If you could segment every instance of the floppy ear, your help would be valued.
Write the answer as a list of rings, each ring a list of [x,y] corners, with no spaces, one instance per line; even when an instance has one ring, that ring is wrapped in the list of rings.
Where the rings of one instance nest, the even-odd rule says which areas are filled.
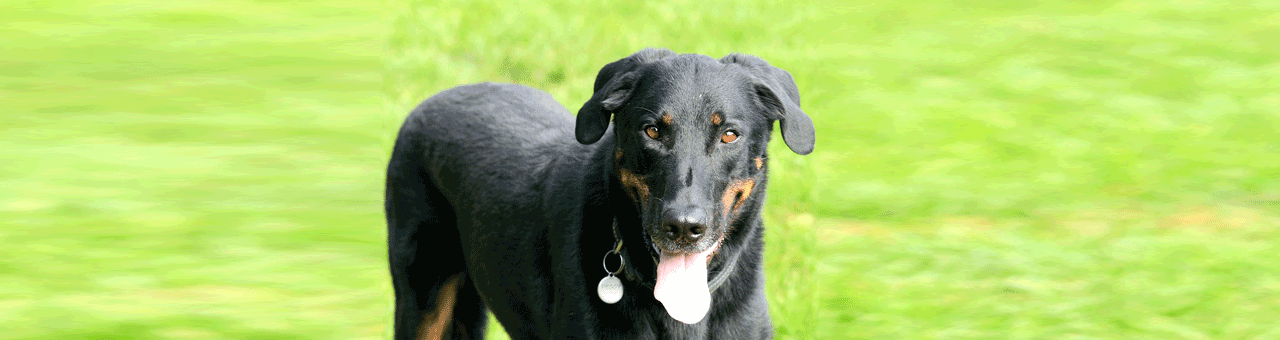
[[[575,137],[581,144],[591,144],[599,140],[608,128],[611,114],[629,99],[635,84],[640,75],[638,71],[642,65],[667,57],[676,55],[669,50],[663,49],[647,48],[632,55],[604,66],[600,71],[595,81],[593,95],[580,109],[577,116],[575,130]]]
[[[806,155],[813,151],[815,139],[815,133],[812,121],[800,108],[800,99],[797,87],[792,77],[788,72],[772,66],[758,57],[740,54],[730,54],[721,59],[722,63],[739,65],[746,69],[756,81],[751,88],[759,98],[763,106],[774,114],[773,119],[779,120],[782,136],[787,146],[794,152],[801,155]]]

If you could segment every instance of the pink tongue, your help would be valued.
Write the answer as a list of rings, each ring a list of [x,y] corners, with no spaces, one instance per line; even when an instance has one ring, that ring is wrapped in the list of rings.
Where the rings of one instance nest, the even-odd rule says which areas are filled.
[[[692,254],[670,254],[663,252],[660,256],[654,293],[655,299],[662,303],[672,318],[678,321],[688,324],[693,324],[702,320],[709,309],[711,300],[710,292],[707,282],[707,260],[709,255],[717,247],[712,247],[703,252]]]

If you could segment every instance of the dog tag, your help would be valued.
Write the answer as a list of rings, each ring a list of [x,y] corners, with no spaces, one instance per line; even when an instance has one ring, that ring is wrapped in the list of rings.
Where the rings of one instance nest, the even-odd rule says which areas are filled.
[[[613,304],[620,300],[623,295],[623,287],[620,280],[616,276],[610,275],[600,281],[597,288],[599,296],[604,303]]]

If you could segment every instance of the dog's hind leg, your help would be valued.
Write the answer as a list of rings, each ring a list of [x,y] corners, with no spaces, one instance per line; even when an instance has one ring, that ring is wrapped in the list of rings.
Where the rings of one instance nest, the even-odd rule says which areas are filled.
[[[386,193],[386,209],[388,225],[388,253],[396,301],[394,339],[399,340],[483,338],[487,320],[486,310],[465,272],[465,265],[454,213],[443,196],[435,188],[409,155],[401,154],[406,149],[399,144],[389,166]]]
[[[486,332],[486,327],[489,320],[487,310],[469,277],[459,281],[460,286],[457,291],[452,314],[453,320],[452,339],[484,339]]]
[[[484,306],[470,281],[464,273],[459,273],[445,280],[436,292],[435,302],[423,316],[418,333],[418,339],[483,339],[485,334],[487,320],[487,314]]]

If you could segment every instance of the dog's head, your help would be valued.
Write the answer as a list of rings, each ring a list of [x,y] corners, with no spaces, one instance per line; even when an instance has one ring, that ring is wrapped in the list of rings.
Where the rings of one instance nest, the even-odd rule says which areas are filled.
[[[690,324],[701,320],[709,307],[708,264],[726,242],[734,241],[734,229],[757,214],[766,181],[766,151],[775,120],[779,122],[783,139],[792,152],[808,155],[814,148],[814,130],[811,120],[800,108],[798,90],[790,74],[754,56],[732,54],[718,60],[695,54],[677,55],[667,50],[647,49],[603,67],[596,80],[593,95],[578,112],[575,134],[579,143],[595,143],[606,133],[612,116],[616,143],[614,175],[634,204],[653,255],[658,259],[654,294],[673,318]]]

